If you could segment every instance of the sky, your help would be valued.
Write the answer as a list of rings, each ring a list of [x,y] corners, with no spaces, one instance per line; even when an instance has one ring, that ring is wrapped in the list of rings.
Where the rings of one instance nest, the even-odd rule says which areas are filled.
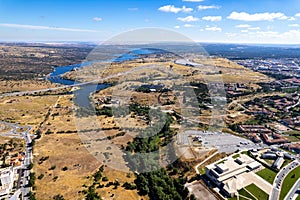
[[[0,0],[0,41],[92,41],[99,42],[107,40],[114,36],[130,30],[142,28],[153,27],[165,29],[177,32],[186,36],[197,42],[236,43],[286,44],[300,44],[300,0],[183,0],[87,0],[83,1],[75,0],[70,1],[48,0]]]

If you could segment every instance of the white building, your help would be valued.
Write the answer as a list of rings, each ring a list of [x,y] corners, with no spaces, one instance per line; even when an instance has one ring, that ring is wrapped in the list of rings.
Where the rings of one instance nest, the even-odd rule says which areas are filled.
[[[11,192],[13,188],[14,178],[14,168],[12,167],[7,167],[9,168],[0,169],[0,198],[7,195]]]
[[[248,156],[243,154],[240,154],[238,158],[228,157],[222,160],[224,161],[214,163],[207,166],[206,167],[206,174],[210,179],[212,181],[224,192],[229,196],[233,197],[237,190],[242,189],[238,187],[238,185],[242,185],[238,182],[241,181],[238,177],[240,175],[244,173],[246,173],[258,168],[262,165],[261,164]]]
[[[282,166],[284,162],[285,161],[283,157],[282,158],[281,156],[277,158],[273,164],[273,166],[275,169],[280,170],[280,169]]]

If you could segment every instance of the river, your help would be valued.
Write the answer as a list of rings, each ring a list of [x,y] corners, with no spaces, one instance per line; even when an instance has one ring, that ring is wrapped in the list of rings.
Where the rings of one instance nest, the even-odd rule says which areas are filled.
[[[50,82],[65,85],[74,85],[76,81],[72,80],[64,79],[62,75],[73,70],[86,66],[88,66],[96,62],[102,62],[99,60],[95,61],[89,61],[71,65],[55,67],[53,72],[47,77],[47,80],[52,81]],[[88,84],[80,86],[80,89],[75,91],[74,94],[74,100],[75,104],[81,107],[90,108],[91,106],[89,97],[91,93],[104,89],[111,86],[108,84]],[[139,55],[144,55],[154,53],[154,51],[149,49],[134,49],[129,52],[125,54],[120,55],[116,54],[113,56],[117,57],[113,59],[109,62],[120,62],[133,60],[139,58]]]

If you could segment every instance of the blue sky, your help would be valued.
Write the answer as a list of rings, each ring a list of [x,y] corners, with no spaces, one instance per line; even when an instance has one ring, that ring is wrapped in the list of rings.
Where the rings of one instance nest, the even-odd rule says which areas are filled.
[[[165,0],[112,0],[108,1],[104,0],[69,1],[49,0],[0,0],[0,41],[103,41],[108,39],[113,36],[129,30],[140,28],[151,27],[163,28],[181,33],[198,42],[254,43],[273,43],[300,44],[300,0],[180,0],[169,1]]]

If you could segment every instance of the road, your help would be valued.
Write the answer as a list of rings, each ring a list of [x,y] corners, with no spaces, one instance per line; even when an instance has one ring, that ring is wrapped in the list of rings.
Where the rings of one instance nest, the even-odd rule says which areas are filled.
[[[299,161],[297,160],[295,160],[280,170],[279,172],[275,178],[273,183],[273,187],[270,195],[269,196],[269,200],[278,200],[279,198],[280,192],[282,185],[283,182],[288,173],[298,166],[300,165]]]
[[[23,138],[25,141],[26,145],[25,154],[25,158],[23,162],[19,171],[19,178],[17,184],[17,193],[21,193],[22,199],[23,200],[28,200],[30,199],[26,196],[30,191],[30,187],[28,187],[28,181],[30,177],[30,171],[29,166],[31,162],[32,156],[32,149],[31,144],[32,140],[30,136],[31,127],[29,126],[22,126],[15,124],[10,123],[1,121],[1,123],[5,124],[12,127],[14,129],[13,130],[7,133],[1,134],[1,136],[9,137],[14,138]],[[22,129],[26,131],[21,132],[17,132],[17,130],[21,130]],[[11,199],[15,199],[16,195],[16,194],[14,195],[13,195]]]
[[[300,97],[298,101],[296,104],[286,107],[285,109],[288,113],[289,109],[290,109],[295,107],[299,105],[300,103]]]
[[[288,193],[284,199],[284,200],[288,200],[293,199],[296,193],[300,188],[300,179],[298,179],[298,180],[293,186]]]

